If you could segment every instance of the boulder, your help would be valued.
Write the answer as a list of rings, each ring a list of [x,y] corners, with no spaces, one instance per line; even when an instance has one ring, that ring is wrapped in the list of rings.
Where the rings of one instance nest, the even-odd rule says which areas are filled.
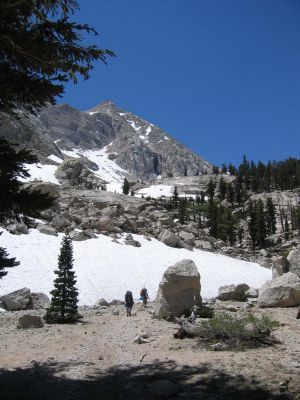
[[[89,239],[89,238],[84,232],[78,231],[71,231],[70,233],[69,231],[69,236],[71,240],[76,241],[83,241]]]
[[[6,228],[10,233],[19,235],[20,234],[27,234],[29,233],[28,228],[23,222],[19,222],[15,221],[6,226]]]
[[[102,216],[111,217],[116,217],[120,216],[123,212],[124,211],[122,207],[119,205],[113,205],[106,207],[102,209],[101,214]]]
[[[248,300],[248,298],[257,298],[258,296],[258,290],[252,287],[250,287],[245,293],[245,294]]]
[[[40,316],[26,314],[20,317],[19,316],[17,327],[19,329],[41,328],[44,326],[42,319]]]
[[[195,263],[191,260],[183,260],[167,268],[160,283],[155,303],[155,314],[162,318],[166,317],[171,313],[175,316],[180,316],[188,312],[195,305],[201,305],[201,299],[200,292],[201,288],[200,281],[200,275]]]
[[[31,292],[30,296],[31,296],[32,301],[33,309],[46,309],[50,305],[50,301],[49,297],[45,294],[40,292]]]
[[[111,232],[113,231],[114,223],[113,219],[109,217],[105,216],[99,218],[97,222],[93,225],[93,228],[97,229],[99,231],[106,231]]]
[[[96,302],[96,306],[100,306],[98,307],[104,306],[108,307],[109,305],[109,303],[103,298],[101,299]]]
[[[39,224],[38,223],[37,229],[40,233],[47,234],[47,235],[56,236],[58,235],[56,229],[47,225]]]
[[[5,309],[8,311],[14,311],[19,310],[32,309],[33,307],[32,300],[30,292],[30,289],[26,287],[10,293],[0,297],[0,301],[4,303]]]
[[[177,247],[179,243],[179,239],[178,238],[171,230],[165,229],[159,235],[157,239],[159,240],[168,246],[173,247]]]
[[[259,307],[291,307],[300,305],[300,280],[298,276],[290,272],[289,272],[275,278],[271,281],[266,282],[259,291],[258,304]]]
[[[288,262],[285,256],[273,256],[271,260],[272,264],[272,279],[273,279],[278,276],[280,276],[287,272],[288,272]]]
[[[289,271],[295,274],[300,277],[300,246],[299,246],[294,249],[290,251],[287,258]]]
[[[230,300],[243,301],[247,299],[246,293],[250,288],[247,284],[243,283],[236,285],[228,285],[220,287],[218,291],[218,295],[217,297],[218,299],[223,301]]]
[[[182,231],[179,232],[179,237],[186,243],[192,246],[195,244],[195,238],[193,234],[188,232]]]
[[[196,248],[206,250],[211,250],[213,246],[212,245],[209,241],[201,240],[196,240],[195,243]]]
[[[141,247],[141,243],[139,241],[132,239],[134,240],[126,240],[125,238],[124,243],[125,245],[129,245],[135,247]]]

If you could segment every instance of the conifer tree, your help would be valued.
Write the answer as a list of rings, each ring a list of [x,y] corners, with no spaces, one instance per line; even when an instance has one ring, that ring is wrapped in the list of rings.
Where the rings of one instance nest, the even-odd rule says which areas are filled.
[[[23,213],[29,215],[37,215],[38,211],[50,207],[53,203],[54,199],[47,194],[43,194],[39,191],[30,191],[24,188],[24,184],[18,178],[25,178],[30,176],[26,167],[25,164],[30,164],[37,163],[38,161],[37,157],[31,153],[31,151],[24,149],[19,150],[13,146],[4,138],[0,138],[0,214],[0,222],[6,217],[13,216],[17,213]]]
[[[181,224],[185,224],[186,223],[187,215],[187,199],[185,198],[181,198],[179,199],[178,208],[178,215],[179,221]]]
[[[7,273],[8,272],[4,270],[7,268],[10,268],[16,266],[20,264],[20,262],[15,261],[15,258],[9,258],[9,256],[5,248],[0,247],[0,279],[6,275]],[[0,236],[2,233],[1,231]]]
[[[35,107],[39,107],[48,103],[55,104],[55,98],[64,92],[64,83],[70,80],[76,83],[80,76],[87,80],[93,67],[93,62],[99,60],[106,63],[107,58],[114,55],[110,50],[97,48],[93,45],[84,46],[81,39],[91,33],[97,35],[96,31],[88,25],[75,22],[69,19],[80,9],[76,0],[21,0],[17,1],[7,0],[0,0],[0,17],[1,21],[0,28],[0,110],[9,111],[13,108],[21,106],[31,110]]]
[[[248,226],[250,238],[251,238],[253,250],[255,248],[256,242],[256,219],[255,204],[250,200],[248,204],[247,215],[248,213],[249,219]]]
[[[260,248],[264,247],[266,235],[266,222],[265,218],[264,205],[262,200],[261,199],[257,201],[255,209],[255,215],[256,213],[255,220],[255,230],[256,232],[255,237],[255,241],[256,245]]]
[[[128,195],[130,190],[130,185],[126,177],[125,176],[123,183],[122,190],[123,194]]]
[[[213,202],[215,193],[216,186],[214,182],[211,180],[209,180],[207,187],[206,192],[208,196],[209,202]]]
[[[177,186],[175,186],[174,189],[172,198],[173,202],[177,208],[178,203],[178,199],[179,199],[178,193]]]
[[[274,205],[271,197],[269,197],[267,198],[266,207],[266,215],[267,233],[270,235],[275,233],[276,231],[276,220],[275,207]]]
[[[218,197],[220,201],[223,201],[225,198],[226,194],[227,186],[226,182],[222,176],[218,184]]]
[[[58,276],[54,281],[54,288],[51,292],[52,296],[50,306],[47,310],[45,317],[46,323],[71,323],[76,321],[79,317],[77,304],[78,302],[78,291],[75,286],[76,282],[75,273],[73,270],[73,251],[72,242],[69,236],[65,235],[62,240],[59,257],[58,258],[58,268],[54,273]]]

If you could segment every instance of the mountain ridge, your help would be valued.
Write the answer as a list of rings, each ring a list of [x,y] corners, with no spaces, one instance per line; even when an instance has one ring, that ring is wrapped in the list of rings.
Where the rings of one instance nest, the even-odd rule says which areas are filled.
[[[0,135],[17,142],[35,151],[43,163],[47,162],[47,158],[53,154],[58,157],[65,158],[62,150],[85,149],[100,149],[107,146],[110,155],[118,165],[130,174],[147,180],[159,175],[168,176],[173,175],[178,176],[186,173],[193,175],[211,171],[212,165],[157,126],[134,114],[119,107],[110,100],[106,100],[86,111],[80,111],[65,103],[58,105],[45,107],[34,115],[28,115],[21,111],[18,119],[6,116],[0,128]]]

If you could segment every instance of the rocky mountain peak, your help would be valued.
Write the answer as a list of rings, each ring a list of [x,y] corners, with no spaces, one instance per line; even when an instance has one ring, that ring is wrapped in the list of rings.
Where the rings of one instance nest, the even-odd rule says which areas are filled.
[[[85,112],[91,115],[98,113],[106,113],[110,114],[116,112],[121,112],[122,110],[111,100],[106,100],[102,102],[88,110]]]

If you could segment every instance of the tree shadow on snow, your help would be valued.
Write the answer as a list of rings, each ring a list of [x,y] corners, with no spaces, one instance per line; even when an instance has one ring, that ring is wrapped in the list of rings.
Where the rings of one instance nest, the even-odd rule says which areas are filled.
[[[242,375],[232,376],[216,369],[212,370],[206,364],[198,367],[179,366],[173,361],[161,362],[157,361],[150,364],[128,365],[111,368],[107,370],[98,370],[91,376],[85,376],[85,379],[73,379],[62,376],[64,372],[79,365],[74,363],[48,364],[34,363],[31,367],[16,369],[12,371],[0,369],[0,400],[121,400],[153,400],[163,398],[173,399],[210,400],[275,400],[292,399],[286,395],[273,394],[263,387],[259,382],[251,383]],[[168,380],[177,385],[177,393],[168,397],[151,392],[158,380]]]

